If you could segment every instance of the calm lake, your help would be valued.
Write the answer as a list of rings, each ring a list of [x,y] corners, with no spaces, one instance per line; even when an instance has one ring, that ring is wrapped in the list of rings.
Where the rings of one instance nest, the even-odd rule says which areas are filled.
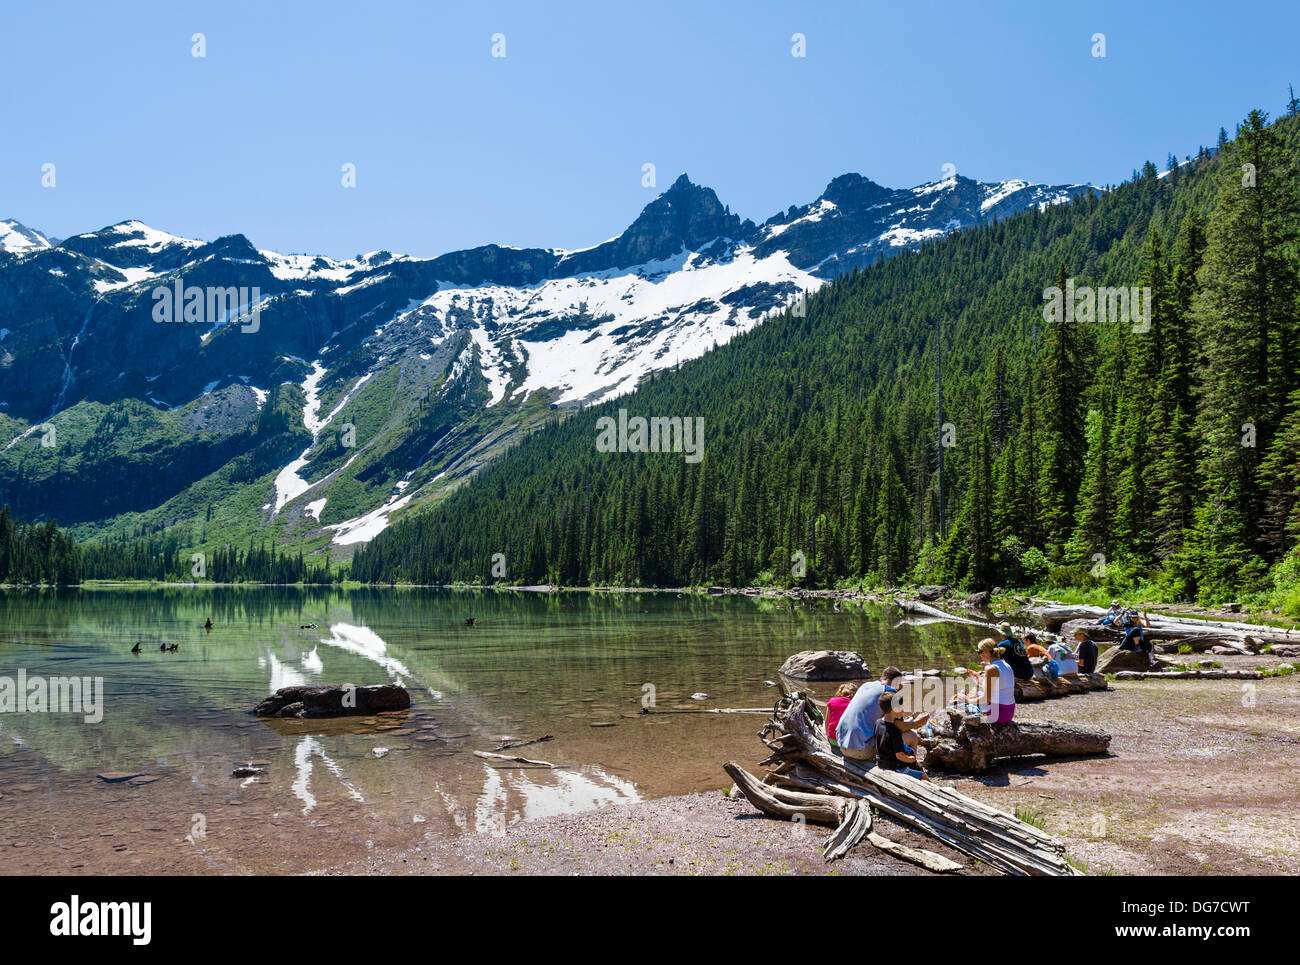
[[[979,629],[955,624],[902,624],[898,612],[870,604],[775,600],[668,593],[508,592],[477,590],[181,587],[67,590],[0,590],[0,678],[102,677],[102,720],[87,723],[84,713],[0,713],[0,872],[295,873],[353,860],[373,848],[407,848],[425,837],[501,827],[538,816],[629,800],[726,787],[723,760],[758,761],[760,716],[667,711],[771,706],[779,691],[767,686],[788,654],[805,649],[850,649],[864,654],[873,671],[891,662],[905,668],[969,665]],[[252,706],[279,687],[308,683],[392,683],[409,687],[414,704],[407,714],[320,722],[258,720]],[[555,769],[496,767],[471,752],[494,749],[499,737],[532,738],[555,738],[514,752],[566,766]],[[255,760],[265,769],[258,777],[231,777],[234,766]],[[659,713],[637,716],[648,691]]]

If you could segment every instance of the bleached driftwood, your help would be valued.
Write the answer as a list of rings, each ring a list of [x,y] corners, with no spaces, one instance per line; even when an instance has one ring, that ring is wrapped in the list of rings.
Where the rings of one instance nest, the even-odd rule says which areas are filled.
[[[1066,862],[1064,843],[1015,817],[969,797],[949,787],[868,766],[834,754],[819,727],[808,720],[803,699],[786,698],[779,701],[771,719],[759,735],[772,752],[761,764],[770,770],[764,783],[787,790],[845,797],[861,801],[927,835],[1006,874],[1071,875],[1079,873]]]
[[[767,816],[787,821],[808,822],[834,826],[836,830],[823,841],[823,856],[829,862],[844,856],[861,840],[865,839],[881,850],[936,872],[944,873],[962,870],[960,864],[928,850],[907,847],[874,832],[869,803],[851,798],[834,795],[797,792],[764,785],[734,762],[726,762],[724,769],[751,804]]]
[[[555,768],[560,766],[547,761],[531,759],[520,756],[513,756],[475,750],[473,755],[487,760],[506,763],[547,768]]]
[[[1226,679],[1246,680],[1263,679],[1264,674],[1256,670],[1240,670],[1204,669],[1198,670],[1156,672],[1134,671],[1120,671],[1115,674],[1117,680],[1164,679],[1209,679],[1213,680]]]

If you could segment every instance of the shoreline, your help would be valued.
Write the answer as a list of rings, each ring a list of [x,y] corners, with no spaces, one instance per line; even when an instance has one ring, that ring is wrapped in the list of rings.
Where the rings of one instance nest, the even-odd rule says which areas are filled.
[[[1111,752],[1093,758],[1008,760],[977,776],[935,774],[940,783],[1009,813],[1021,812],[1067,843],[1067,854],[1093,875],[1300,875],[1300,828],[1284,820],[1300,795],[1300,772],[1293,765],[1296,744],[1300,744],[1300,674],[1240,683],[1214,680],[1114,681],[1109,689],[1017,706],[1018,720],[1060,719],[1102,727],[1112,734]],[[524,821],[501,832],[471,832],[308,872],[312,874],[754,874],[922,875],[928,872],[861,843],[839,862],[824,864],[819,847],[829,828],[805,827],[761,816],[748,802],[719,790],[649,799]],[[878,830],[899,843],[936,851],[964,866],[960,874],[989,874],[966,856],[889,819],[877,816]],[[755,774],[764,750],[755,738],[753,754],[737,761]],[[1225,664],[1246,665],[1268,657],[1224,657]],[[730,784],[718,761],[719,784]]]
[[[456,590],[483,590],[514,593],[676,594],[680,596],[741,596],[753,598],[826,600],[897,605],[899,600],[943,605],[982,615],[996,615],[999,619],[1017,615],[1040,616],[1045,608],[1089,605],[1040,595],[1028,590],[1013,588],[966,593],[953,588],[939,597],[920,595],[921,587],[842,589],[765,586],[730,587],[721,585],[672,587],[625,586],[571,586],[555,584],[468,584],[360,583],[348,580],[333,583],[197,582],[145,580],[89,580],[74,584],[22,584],[0,583],[0,590],[95,589],[127,589],[280,588],[349,590],[366,589],[409,590],[413,589]],[[1206,620],[1250,620],[1289,631],[1298,628],[1300,620],[1283,612],[1240,608],[1239,604],[1211,607],[1185,602],[1164,601],[1146,602],[1134,600],[1131,607],[1164,615]],[[988,592],[986,604],[972,604],[972,598]]]

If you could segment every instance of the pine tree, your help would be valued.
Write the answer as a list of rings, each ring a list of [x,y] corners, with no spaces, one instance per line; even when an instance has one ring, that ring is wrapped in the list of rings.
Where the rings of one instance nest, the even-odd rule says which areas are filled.
[[[1071,530],[1081,477],[1085,446],[1080,385],[1084,378],[1084,371],[1078,324],[1063,317],[1047,327],[1042,373],[1043,453],[1039,469],[1038,488],[1046,547],[1050,555],[1059,555]],[[1058,270],[1057,285],[1062,292],[1066,290],[1067,276],[1065,266],[1062,262]]]
[[[1259,475],[1263,454],[1271,449],[1295,375],[1292,363],[1298,311],[1296,272],[1289,260],[1295,250],[1300,212],[1295,183],[1294,158],[1258,109],[1247,117],[1224,165],[1219,199],[1210,223],[1204,260],[1198,278],[1200,288],[1193,307],[1203,357],[1198,370],[1200,450],[1207,486],[1207,511],[1199,518],[1211,530],[1200,533],[1198,567],[1211,592],[1223,591],[1241,581],[1256,580],[1264,568],[1257,554],[1264,509],[1264,491]]]

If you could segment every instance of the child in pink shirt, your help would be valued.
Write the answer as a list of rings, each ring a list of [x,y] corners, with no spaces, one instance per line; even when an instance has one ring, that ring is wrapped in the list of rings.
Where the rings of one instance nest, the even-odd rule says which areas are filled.
[[[836,695],[830,698],[827,705],[826,726],[826,732],[832,747],[838,747],[836,732],[839,721],[859,687],[860,682],[849,682],[841,685],[836,691]]]

